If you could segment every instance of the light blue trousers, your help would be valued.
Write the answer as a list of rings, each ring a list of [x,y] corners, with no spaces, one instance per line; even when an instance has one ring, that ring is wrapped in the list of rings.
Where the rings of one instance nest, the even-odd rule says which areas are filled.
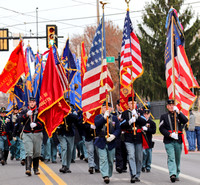
[[[100,170],[102,177],[107,177],[105,176],[111,177],[112,175],[113,169],[113,165],[115,154],[115,148],[111,149],[113,150],[108,150],[108,146],[106,145],[107,146],[103,149],[98,148],[99,160]]]
[[[142,166],[143,154],[143,149],[142,144],[137,144],[126,142],[125,143],[127,149],[128,155],[129,166],[130,170],[130,175],[139,178],[140,176]]]
[[[68,170],[70,167],[72,157],[72,153],[74,145],[74,136],[68,136],[62,135],[64,136],[59,135],[57,136],[60,143],[61,148],[61,152],[62,164],[63,166],[67,166]]]
[[[168,158],[167,161],[169,173],[170,177],[172,175],[176,175],[176,177],[178,177],[180,172],[180,163],[182,148],[182,144],[180,144],[176,141],[174,141],[168,144],[165,144],[165,148],[167,153]]]
[[[33,158],[40,157],[41,151],[41,147],[43,136],[42,132],[38,133],[23,133],[23,141],[26,153],[26,157],[30,156],[31,157]]]

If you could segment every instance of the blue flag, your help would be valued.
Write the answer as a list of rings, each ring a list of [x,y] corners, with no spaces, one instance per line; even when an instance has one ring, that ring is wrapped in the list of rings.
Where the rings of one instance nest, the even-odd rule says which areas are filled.
[[[35,60],[35,56],[30,46],[29,45],[26,49],[25,53],[27,62],[28,63],[29,71],[29,72],[26,78],[26,85],[28,96],[31,97],[33,96],[33,89],[32,78],[31,73],[30,62],[34,62]]]
[[[75,78],[74,82],[75,80],[74,84],[75,82],[75,103],[76,107],[80,110],[82,110],[82,89],[81,78],[81,74],[80,61],[78,58],[76,63],[77,69],[77,70],[74,80]]]
[[[69,39],[67,39],[65,47],[64,47],[61,59],[62,60],[64,64],[64,69],[65,67],[66,71],[67,78],[69,82],[70,85],[71,83],[71,82],[73,79],[77,70],[74,58],[69,48]]]
[[[15,84],[14,91],[14,95],[17,102],[17,104],[19,109],[22,108],[23,104],[24,106],[25,96],[23,85],[23,82],[21,78],[20,79],[16,85]]]

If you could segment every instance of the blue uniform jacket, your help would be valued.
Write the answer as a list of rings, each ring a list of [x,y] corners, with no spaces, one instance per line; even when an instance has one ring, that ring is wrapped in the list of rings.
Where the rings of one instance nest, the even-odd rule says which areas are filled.
[[[109,142],[107,142],[105,137],[107,134],[107,128],[106,126],[107,122],[104,118],[102,114],[100,114],[96,116],[95,119],[96,132],[97,136],[94,143],[98,148],[103,149],[106,147],[106,143],[108,146],[108,150],[112,150],[116,145],[116,143],[115,138],[113,141]],[[109,120],[109,133],[115,135],[115,137],[117,137],[119,136],[121,131],[120,128],[119,122],[116,116],[112,115],[110,115]]]

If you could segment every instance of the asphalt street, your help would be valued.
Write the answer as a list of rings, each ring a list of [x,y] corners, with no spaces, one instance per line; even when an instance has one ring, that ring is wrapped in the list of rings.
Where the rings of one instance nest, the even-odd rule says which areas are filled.
[[[1,176],[0,185],[52,185],[56,184],[63,185],[103,185],[104,183],[100,173],[90,174],[88,172],[88,164],[84,161],[77,158],[75,163],[71,164],[71,169],[72,173],[66,174],[61,174],[59,171],[61,164],[59,157],[57,159],[57,164],[40,162],[40,170],[41,174],[39,176],[33,175],[29,177],[25,175],[25,167],[21,166],[20,162],[15,160],[11,161],[10,158],[5,166],[0,166],[0,174]],[[154,136],[155,146],[153,152],[152,168],[150,173],[141,173],[140,181],[135,184],[148,185],[165,185],[172,184],[170,181],[167,166],[167,158],[161,136]],[[193,152],[185,155],[183,150],[182,155],[180,181],[174,183],[181,185],[200,185],[200,174],[199,170],[200,162],[200,152]],[[110,184],[117,185],[123,185],[130,184],[130,176],[129,172],[120,174],[116,172],[115,167],[114,169],[113,175],[111,178]]]

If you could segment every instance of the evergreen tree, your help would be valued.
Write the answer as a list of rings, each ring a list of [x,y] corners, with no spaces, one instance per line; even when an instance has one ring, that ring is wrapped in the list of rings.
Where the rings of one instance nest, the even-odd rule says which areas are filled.
[[[136,80],[134,87],[137,92],[144,97],[150,97],[151,100],[162,100],[167,98],[167,93],[165,75],[165,70],[164,57],[166,38],[166,33],[165,24],[167,15],[170,8],[172,6],[177,10],[179,17],[180,21],[184,27],[185,41],[185,48],[187,56],[193,70],[194,76],[196,76],[198,82],[200,82],[200,54],[199,50],[200,42],[199,38],[197,37],[200,26],[200,22],[197,17],[195,21],[191,26],[191,20],[194,16],[194,14],[189,6],[184,10],[180,12],[182,6],[185,0],[173,0],[166,2],[166,0],[154,0],[154,2],[145,5],[145,11],[142,18],[142,22],[139,26],[140,33],[139,38],[142,52],[142,56],[144,71],[144,73],[140,79]]]

